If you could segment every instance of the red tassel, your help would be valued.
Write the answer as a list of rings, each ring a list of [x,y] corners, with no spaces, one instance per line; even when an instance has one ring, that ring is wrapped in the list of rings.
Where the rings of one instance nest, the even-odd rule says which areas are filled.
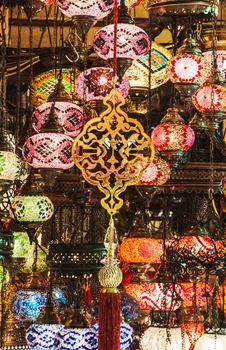
[[[120,338],[121,306],[121,296],[120,292],[111,293],[105,292],[101,292],[99,299],[99,306],[98,319],[99,327],[98,346],[98,350],[120,350]]]

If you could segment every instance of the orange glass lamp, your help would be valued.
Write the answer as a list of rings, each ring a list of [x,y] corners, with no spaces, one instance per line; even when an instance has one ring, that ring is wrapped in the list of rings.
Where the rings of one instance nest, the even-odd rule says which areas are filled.
[[[144,237],[144,238],[139,237],[135,238],[125,238],[120,247],[120,252],[121,260],[127,263],[136,263],[155,264],[159,264],[161,257],[163,253],[163,240],[160,239]]]
[[[181,295],[181,286],[170,283],[154,282],[156,283],[146,283],[140,284],[136,283],[132,283],[125,285],[126,293],[133,297],[137,301],[139,305],[140,309],[153,310],[158,310],[175,311],[180,307],[182,302],[180,298],[176,297]]]
[[[187,281],[189,282],[181,282],[180,285],[182,289],[182,293],[183,305],[185,307],[192,307],[195,297],[195,302],[197,307],[199,308],[205,306],[208,300],[208,297],[212,295],[211,294],[212,288],[208,285],[204,283],[200,282],[197,282],[195,286],[193,282]]]

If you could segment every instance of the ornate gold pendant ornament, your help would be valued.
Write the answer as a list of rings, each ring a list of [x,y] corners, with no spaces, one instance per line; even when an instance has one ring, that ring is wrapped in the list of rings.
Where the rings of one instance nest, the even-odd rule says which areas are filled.
[[[98,186],[99,190],[104,193],[104,197],[101,201],[101,205],[107,210],[111,217],[123,206],[123,200],[118,196],[125,190],[127,186],[137,184],[142,174],[143,169],[137,168],[136,165],[141,156],[145,155],[150,163],[154,156],[154,148],[150,137],[145,133],[142,125],[135,119],[130,118],[121,108],[125,103],[125,100],[117,90],[113,89],[104,99],[104,104],[108,108],[98,117],[94,118],[87,122],[83,130],[75,140],[72,149],[73,160],[76,166],[80,169],[85,180],[91,184]]]

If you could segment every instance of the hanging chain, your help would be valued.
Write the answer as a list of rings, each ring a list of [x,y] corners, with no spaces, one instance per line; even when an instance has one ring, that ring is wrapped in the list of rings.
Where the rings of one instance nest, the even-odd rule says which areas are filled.
[[[6,10],[7,12],[6,5],[7,1],[5,0],[3,1],[2,2],[2,6],[0,7],[0,11],[1,31],[1,107],[1,120],[0,122],[1,130],[6,127],[5,122],[6,124],[5,116],[5,112],[4,107],[5,109],[6,88],[6,84],[5,86],[6,81],[5,76],[6,78]]]

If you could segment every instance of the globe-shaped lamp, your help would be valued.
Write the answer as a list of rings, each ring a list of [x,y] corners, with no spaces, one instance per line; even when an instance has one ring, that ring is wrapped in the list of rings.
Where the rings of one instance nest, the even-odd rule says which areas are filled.
[[[226,88],[225,81],[222,77],[218,71],[213,70],[211,75],[194,93],[192,99],[194,105],[197,110],[202,113],[203,117],[206,119],[208,124],[210,128],[216,129],[221,121],[226,117]]]
[[[13,201],[12,205],[14,212],[15,218],[20,222],[44,222],[49,220],[52,216],[54,212],[54,207],[52,202],[47,196],[41,195],[25,195],[23,196],[16,196]]]
[[[167,113],[161,121],[160,125],[154,128],[152,135],[152,140],[156,148],[160,153],[163,158],[167,158],[170,163],[176,165],[181,158],[187,150],[191,148],[193,144],[195,139],[195,135],[193,129],[186,125],[183,119],[179,114],[177,108],[168,108]]]
[[[54,346],[54,350],[78,350],[82,349],[97,350],[98,348],[98,342],[97,333],[95,329],[91,328],[64,328],[66,329],[61,329],[56,335]]]
[[[194,350],[224,350],[226,347],[226,335],[224,334],[208,334],[206,333],[200,337],[195,345],[195,346]]]
[[[183,334],[183,332],[181,328],[167,328],[153,327],[149,327],[143,334],[140,341],[140,346],[142,350],[180,350],[184,349],[185,350],[189,350],[190,346],[189,338],[188,338],[187,334]]]
[[[193,92],[197,89],[200,84],[204,82],[207,78],[209,73],[209,67],[208,62],[204,60],[200,47],[196,40],[190,36],[190,37],[185,39],[182,46],[178,49],[176,55],[169,61],[168,68],[168,72],[170,79],[176,88],[180,93],[182,100],[183,98],[191,102]]]
[[[158,186],[164,185],[170,177],[170,168],[168,163],[163,159],[161,157],[155,156],[152,162],[148,164],[144,171],[142,173],[141,177],[139,181],[139,185],[147,185],[155,187]]]
[[[54,345],[56,335],[64,328],[64,326],[59,324],[34,324],[30,326],[29,327],[26,332],[26,340],[31,349],[40,350],[54,350],[55,348],[55,343]]]
[[[112,11],[113,7],[113,0],[58,0],[57,4],[59,8],[64,15],[68,17],[83,16],[92,16],[95,18],[100,19],[105,17]]]
[[[33,113],[32,117],[33,123],[33,127],[36,132],[39,132],[43,125],[44,125],[48,115],[50,114],[51,108],[54,108],[54,112],[55,112],[58,118],[59,124],[63,127],[65,135],[73,137],[77,136],[81,130],[87,119],[80,107],[71,102],[56,101],[54,102],[47,102],[37,107]]]

